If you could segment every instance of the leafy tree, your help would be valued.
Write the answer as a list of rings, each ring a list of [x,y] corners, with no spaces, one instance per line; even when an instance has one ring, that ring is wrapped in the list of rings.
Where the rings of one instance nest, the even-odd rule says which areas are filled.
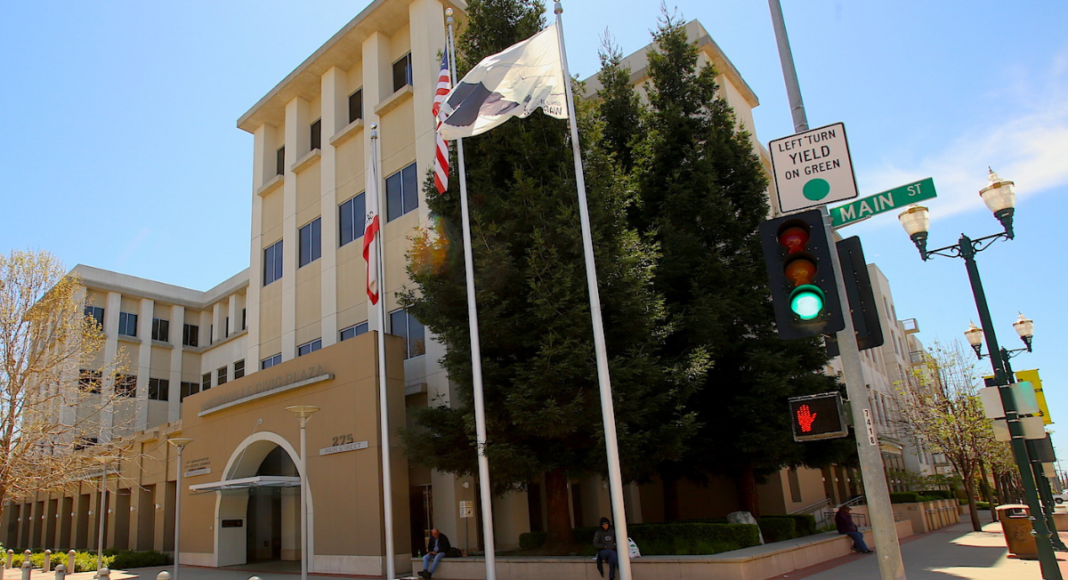
[[[115,452],[121,441],[97,442],[103,412],[114,409],[114,395],[99,392],[99,378],[91,378],[88,384],[79,382],[80,368],[101,369],[104,334],[94,320],[84,315],[84,294],[77,277],[63,275],[62,265],[51,254],[41,251],[14,251],[0,257],[0,510],[5,503],[39,491],[56,490],[100,465],[83,449],[92,444],[93,454]],[[121,366],[112,362],[100,371],[100,378],[118,372]]]
[[[487,424],[487,454],[496,493],[545,479],[549,545],[571,543],[567,480],[595,474],[605,475],[607,467],[572,155],[567,123],[537,113],[464,141],[469,192]],[[588,103],[579,103],[578,114],[622,466],[627,480],[648,476],[657,458],[680,458],[681,444],[694,423],[684,404],[702,365],[700,356],[666,364],[657,355],[668,330],[661,299],[651,290],[656,250],[626,225],[626,207],[633,202],[634,188],[601,144],[604,127]],[[437,401],[415,415],[419,428],[404,433],[409,455],[415,462],[450,473],[476,473],[469,334],[459,200],[453,190],[439,197],[427,181],[428,205],[437,218],[434,230],[415,236],[407,267],[414,286],[402,297],[403,304],[448,347],[442,361],[453,385],[453,401]],[[537,32],[543,25],[541,3],[522,0],[472,0],[466,32],[459,38],[460,62],[467,66]]]
[[[935,343],[921,365],[913,371],[899,387],[902,410],[908,423],[917,435],[929,444],[933,451],[943,453],[961,477],[968,497],[973,529],[980,532],[981,527],[975,502],[975,479],[979,472],[979,460],[999,447],[993,437],[990,419],[986,419],[978,393],[979,377],[972,357],[957,340],[949,344]],[[993,453],[989,458],[997,461]]]
[[[710,472],[735,477],[744,509],[758,514],[756,484],[786,465],[818,465],[844,458],[853,447],[844,441],[800,445],[793,442],[786,407],[787,397],[838,390],[837,381],[821,373],[829,357],[815,340],[780,341],[776,335],[757,227],[768,216],[766,172],[754,153],[752,143],[718,89],[714,66],[699,66],[697,46],[688,40],[682,20],[666,12],[653,34],[654,50],[649,53],[649,80],[644,88],[648,105],[642,105],[629,83],[630,71],[620,67],[619,51],[609,45],[602,53],[601,90],[598,95],[606,121],[616,125],[605,145],[622,161],[632,160],[638,199],[629,212],[629,221],[662,252],[653,283],[665,299],[673,330],[666,341],[668,355],[682,359],[702,350],[711,355],[712,367],[694,399],[693,409],[699,413],[700,433],[693,441],[686,461],[663,464],[668,519],[678,516],[673,483],[682,475],[697,479]]]

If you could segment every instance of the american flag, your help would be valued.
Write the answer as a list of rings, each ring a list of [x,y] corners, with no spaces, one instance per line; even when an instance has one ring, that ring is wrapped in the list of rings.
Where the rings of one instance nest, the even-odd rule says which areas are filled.
[[[434,178],[436,187],[439,194],[443,194],[447,189],[448,185],[449,165],[449,144],[440,134],[436,134],[436,147],[434,165]],[[438,82],[432,106],[432,114],[437,118],[441,105],[451,88],[451,84],[447,51],[442,59]]]

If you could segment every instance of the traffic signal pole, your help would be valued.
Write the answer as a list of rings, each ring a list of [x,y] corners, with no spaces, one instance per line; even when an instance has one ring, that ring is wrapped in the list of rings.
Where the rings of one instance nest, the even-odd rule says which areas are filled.
[[[841,301],[845,326],[837,335],[844,380],[851,407],[860,466],[875,541],[876,553],[882,580],[907,580],[904,568],[880,449],[874,427],[874,417],[871,411],[856,338],[838,253],[832,249],[831,256],[835,281]],[[808,126],[781,8],[778,0],[769,0],[769,3],[796,133],[807,131]],[[831,222],[826,206],[820,207],[828,237],[833,242]]]

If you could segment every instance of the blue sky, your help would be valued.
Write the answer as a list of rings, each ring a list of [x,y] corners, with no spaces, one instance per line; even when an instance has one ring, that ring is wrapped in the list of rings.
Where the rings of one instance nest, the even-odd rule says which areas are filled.
[[[164,2],[42,2],[0,2],[0,175],[0,199],[4,199],[0,249],[39,248],[54,251],[69,267],[82,263],[204,291],[249,265],[252,137],[235,128],[236,119],[364,7],[364,2],[251,0]],[[1013,360],[1016,369],[1040,368],[1055,421],[1068,423],[1068,336],[1058,335],[1066,322],[1062,296],[1068,277],[1060,263],[1068,186],[1068,4],[1056,2],[970,2],[782,0],[810,126],[845,122],[862,197],[920,178],[933,176],[939,197],[927,204],[932,213],[930,248],[955,243],[961,232],[977,237],[1001,231],[978,197],[989,165],[1017,185],[1016,240],[991,247],[978,258],[1000,341],[1011,349],[1021,345],[1011,327],[1018,310],[1035,320],[1035,352]],[[924,264],[891,212],[842,230],[862,237],[868,260],[876,262],[891,282],[899,316],[918,319],[924,343],[957,339],[976,316],[963,261],[938,258]],[[754,113],[758,138],[764,143],[793,131],[766,1],[688,0],[673,3],[684,18],[700,20],[762,101]],[[571,1],[564,4],[565,32],[572,72],[584,77],[596,72],[599,37],[607,29],[627,54],[645,45],[660,13],[657,2]],[[1068,463],[1068,438],[1057,432],[1058,453]]]

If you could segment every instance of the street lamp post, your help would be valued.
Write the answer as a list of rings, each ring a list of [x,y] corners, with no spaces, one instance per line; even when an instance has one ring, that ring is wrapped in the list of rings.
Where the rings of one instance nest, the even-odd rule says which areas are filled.
[[[103,541],[105,530],[106,498],[107,464],[116,459],[114,456],[98,456],[94,458],[102,465],[100,501],[98,507],[98,515],[99,525],[98,524],[97,576],[102,568],[102,561]]]
[[[1043,509],[1042,514],[1050,531],[1052,544],[1055,549],[1063,551],[1068,549],[1059,537],[1053,516],[1054,502],[1051,485],[1043,470],[1042,464],[1029,457],[1029,461],[1036,481],[1036,486]],[[1012,324],[1025,346],[1021,348],[1011,350],[1001,347],[1000,352],[1006,375],[1012,383],[1015,376],[1010,362],[1012,358],[1024,352],[1032,352],[1034,326],[1032,321],[1020,313],[1017,321]],[[983,330],[971,324],[964,334],[980,360],[988,355],[982,354]]]
[[[293,405],[285,408],[298,417],[300,424],[300,460],[301,464],[300,473],[301,486],[300,491],[301,547],[301,580],[307,580],[308,570],[308,544],[307,501],[306,497],[308,481],[307,477],[306,428],[307,423],[311,416],[321,409],[317,406],[307,405]]]
[[[174,543],[174,567],[173,580],[179,580],[180,535],[180,529],[182,485],[183,468],[182,455],[185,446],[194,441],[190,438],[174,437],[168,439],[168,443],[177,448],[176,483],[175,514]]]
[[[980,196],[1003,226],[1004,232],[974,239],[962,234],[957,244],[927,251],[929,220],[927,207],[911,206],[899,215],[899,219],[925,262],[933,256],[964,258],[981,325],[988,330],[985,334],[989,356],[1010,431],[1012,450],[1021,474],[1026,500],[1031,512],[1043,576],[1044,580],[1062,580],[1045,518],[1034,516],[1042,513],[1037,489],[1024,438],[1023,427],[1019,420],[1016,403],[993,326],[989,309],[975,258],[976,254],[1000,239],[1014,239],[1013,222],[1015,195],[1013,182],[1001,180],[994,171],[989,170],[987,186],[980,191]]]

